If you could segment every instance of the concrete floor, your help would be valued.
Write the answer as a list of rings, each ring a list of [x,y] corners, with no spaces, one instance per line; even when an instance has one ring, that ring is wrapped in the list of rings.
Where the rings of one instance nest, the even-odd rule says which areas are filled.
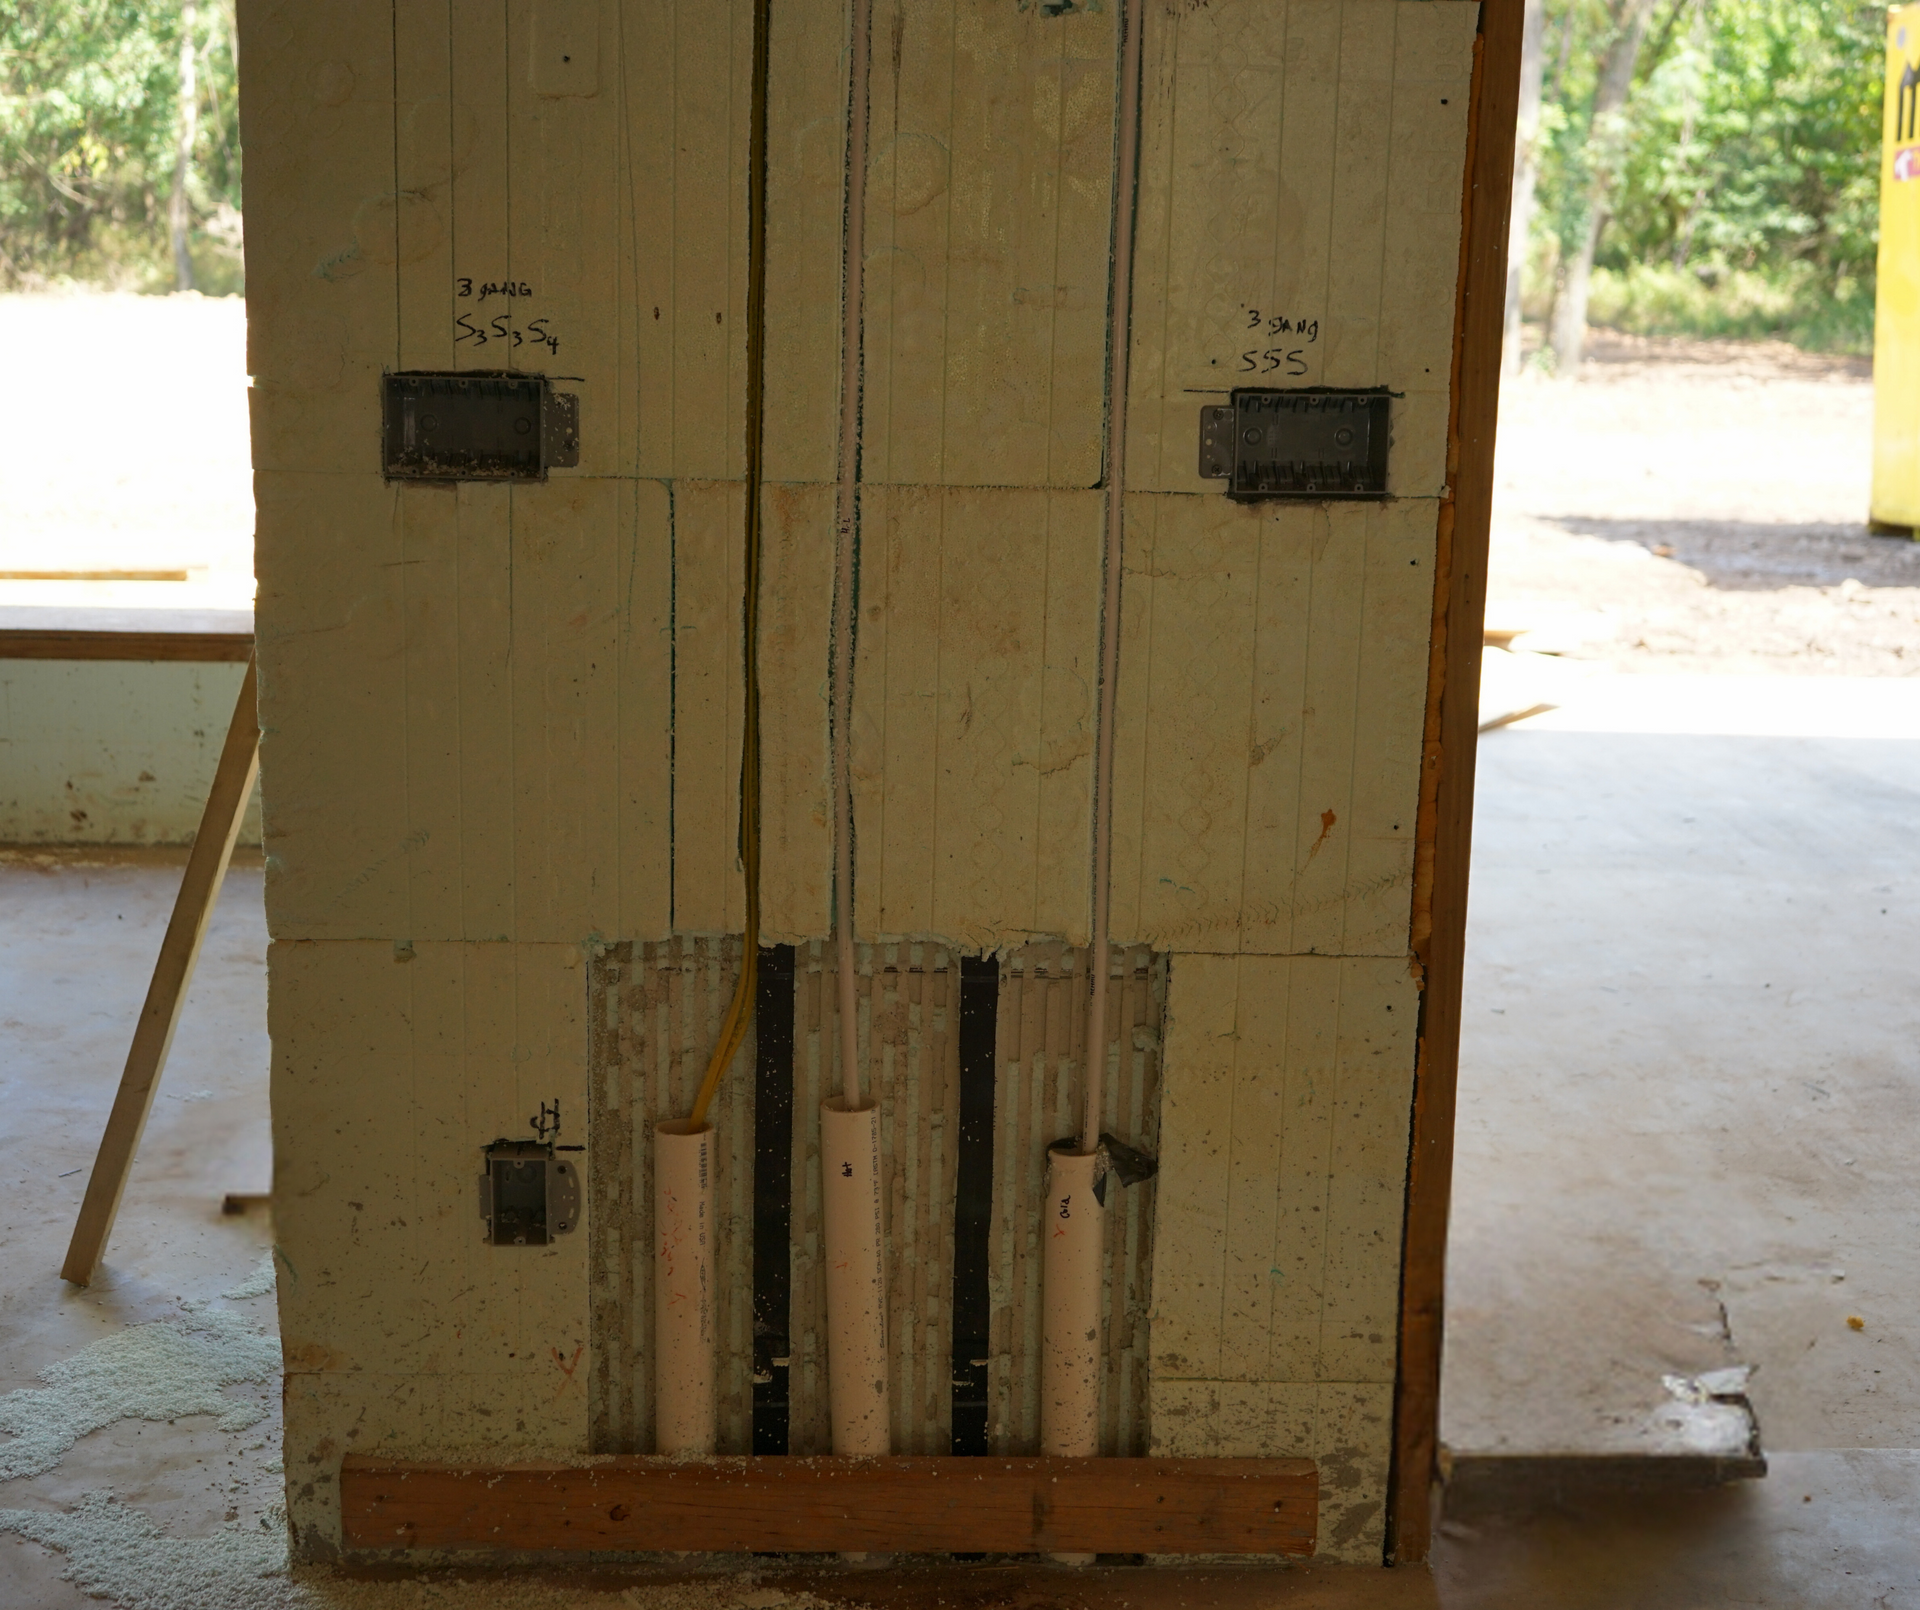
[[[1444,1437],[1458,1453],[1629,1452],[1643,1445],[1665,1374],[1753,1364],[1752,1396],[1767,1450],[1920,1447],[1920,1204],[1914,1188],[1913,1137],[1920,1125],[1920,831],[1920,697],[1909,739],[1834,739],[1503,729],[1481,746],[1450,1278]]]
[[[270,1375],[218,1394],[263,1418],[233,1431],[209,1413],[167,1415],[143,1376],[120,1410],[42,1473],[0,1482],[0,1606],[68,1610],[106,1599],[134,1610],[397,1610],[403,1606],[636,1606],[643,1610],[759,1610],[878,1601],[1042,1610],[1327,1610],[1358,1605],[1510,1610],[1523,1607],[1920,1606],[1920,1457],[1902,1450],[1912,1435],[1912,1255],[1904,1249],[1898,1149],[1910,1131],[1914,1043],[1896,1018],[1864,1033],[1916,935],[1881,884],[1900,881],[1896,811],[1920,781],[1911,746],[1829,745],[1806,766],[1759,754],[1715,767],[1724,784],[1713,811],[1673,805],[1685,756],[1647,740],[1517,731],[1487,747],[1474,994],[1487,1019],[1515,1018],[1528,977],[1554,982],[1553,1038],[1506,1041],[1511,1077],[1496,1091],[1477,1053],[1463,1133],[1455,1368],[1477,1343],[1471,1315],[1493,1307],[1496,1369],[1523,1402],[1566,1394],[1582,1339],[1625,1289],[1686,1295],[1701,1277],[1722,1279],[1738,1351],[1764,1364],[1755,1391],[1770,1444],[1841,1451],[1775,1453],[1770,1478],[1713,1494],[1559,1502],[1491,1517],[1457,1513],[1443,1524],[1433,1573],[1276,1572],[1065,1577],[1042,1569],[668,1579],[579,1574],[427,1582],[285,1576],[278,1523],[277,1395]],[[0,1155],[16,1193],[0,1227],[0,1393],[43,1387],[37,1372],[142,1324],[178,1331],[223,1313],[270,1333],[271,1297],[222,1297],[257,1269],[271,1238],[265,1215],[223,1216],[223,1195],[263,1190],[268,1176],[260,870],[241,866],[229,880],[102,1277],[84,1294],[63,1286],[56,1271],[179,873],[178,856],[13,852],[0,854],[0,1097],[9,1113]],[[1809,850],[1880,869],[1839,875],[1824,904],[1808,904],[1775,952],[1816,976],[1776,1007],[1755,956],[1726,956],[1725,928],[1753,933],[1800,885],[1741,874],[1742,857],[1810,842],[1794,820],[1828,822]],[[1646,846],[1669,819],[1692,836],[1670,891],[1644,873],[1573,920],[1560,891]],[[1656,1097],[1617,1074],[1655,1035],[1647,1013],[1681,1007],[1689,1089]],[[1855,1049],[1808,1070],[1784,1049],[1813,996]],[[1846,937],[1866,896],[1889,904],[1884,946]],[[1662,948],[1631,965],[1605,948],[1636,924]],[[1627,988],[1612,1024],[1581,1020],[1579,1002]],[[1545,1326],[1561,1355],[1513,1345]],[[1607,1164],[1568,1169],[1569,1140]],[[1744,1025],[1722,1055],[1723,1013]],[[1579,942],[1545,935],[1556,911]],[[1869,1318],[1865,1331],[1847,1331],[1842,1307]],[[1475,1028],[1480,1054],[1504,1043]]]
[[[219,1297],[257,1266],[272,1242],[265,1214],[223,1215],[225,1193],[266,1193],[270,1184],[264,997],[265,928],[259,858],[230,872],[102,1271],[85,1292],[59,1280],[61,1262],[184,863],[185,851],[0,853],[0,1169],[11,1195],[0,1225],[0,1393],[38,1388],[37,1373],[133,1326],[190,1321],[188,1302],[228,1308],[274,1330],[272,1295],[228,1302]],[[65,1513],[88,1490],[106,1488],[177,1537],[206,1536],[232,1511],[253,1521],[278,1500],[277,1379],[229,1389],[235,1404],[254,1403],[268,1417],[242,1433],[222,1433],[206,1415],[166,1422],[121,1418],[91,1433],[51,1471],[0,1483],[0,1509]],[[0,1537],[0,1605],[55,1609],[93,1602],[59,1578],[64,1558],[12,1536]]]

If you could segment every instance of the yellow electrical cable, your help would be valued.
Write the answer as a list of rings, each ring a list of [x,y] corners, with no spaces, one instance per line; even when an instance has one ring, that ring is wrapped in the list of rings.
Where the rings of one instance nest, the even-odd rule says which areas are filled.
[[[702,1125],[723,1077],[743,1041],[754,1011],[758,965],[760,845],[758,626],[760,584],[762,445],[764,414],[764,359],[768,42],[769,0],[758,0],[755,6],[749,164],[749,257],[745,464],[744,669],[743,749],[741,775],[740,849],[746,905],[742,966],[719,1039],[691,1110],[692,1125]]]

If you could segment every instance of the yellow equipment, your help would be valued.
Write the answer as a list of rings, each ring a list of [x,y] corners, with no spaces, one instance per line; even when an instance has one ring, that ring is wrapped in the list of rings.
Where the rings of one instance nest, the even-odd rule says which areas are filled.
[[[1871,519],[1876,526],[1920,528],[1920,4],[1892,8],[1889,12],[1883,118],[1875,347],[1875,413]]]

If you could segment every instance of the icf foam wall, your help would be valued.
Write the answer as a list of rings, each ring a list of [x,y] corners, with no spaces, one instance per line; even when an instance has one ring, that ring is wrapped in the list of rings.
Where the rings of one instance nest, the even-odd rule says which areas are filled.
[[[1109,1439],[1176,1453],[1306,1454],[1320,1461],[1325,1552],[1378,1560],[1388,1464],[1401,1221],[1418,996],[1408,938],[1476,7],[1468,0],[1146,0],[1133,325],[1109,329],[1118,0],[1099,9],[881,0],[874,6],[853,763],[861,952],[930,956],[914,1011],[939,1016],[938,977],[961,954],[1003,954],[1001,1013],[1027,1013],[1038,984],[1019,959],[1086,946],[1104,485],[1119,454],[1127,476],[1112,938],[1149,959],[1153,1082],[1130,1137],[1160,1150],[1151,1211],[1126,1216],[1128,1286],[1110,1306]],[[244,0],[240,11],[274,1072],[291,1517],[308,1555],[337,1546],[334,1482],[343,1453],[570,1456],[645,1441],[644,1383],[636,1226],[594,1223],[534,1254],[484,1248],[473,1197],[481,1147],[557,1100],[599,1183],[589,1214],[646,1199],[632,1144],[601,1127],[641,1076],[605,1050],[640,1043],[589,1011],[596,967],[681,968],[712,997],[745,920],[738,843],[752,6],[747,0],[348,0],[326,7]],[[764,938],[818,956],[832,908],[827,713],[846,131],[846,11],[836,0],[773,0],[770,49],[762,610]],[[578,378],[582,461],[539,486],[388,484],[377,459],[383,370],[513,367]],[[1369,505],[1233,504],[1196,473],[1198,408],[1237,383],[1392,388],[1391,500]],[[1011,1205],[995,1219],[995,1400],[1011,1445],[1026,1435],[1021,1232]],[[707,996],[647,1074],[660,1101],[682,1096],[715,1018]],[[1007,1141],[1006,1179],[1030,1176],[1070,1111],[1056,1089]],[[937,1348],[910,1360],[902,1446],[938,1436]],[[1109,441],[1107,350],[1131,342],[1130,430]],[[937,1026],[918,1045],[926,1117],[945,1099]],[[1028,1089],[1002,1027],[1001,1100]],[[832,1017],[817,962],[797,993]],[[798,1044],[830,1077],[831,1032]],[[720,1111],[749,1146],[744,1092]],[[916,1233],[895,1259],[942,1256]]]

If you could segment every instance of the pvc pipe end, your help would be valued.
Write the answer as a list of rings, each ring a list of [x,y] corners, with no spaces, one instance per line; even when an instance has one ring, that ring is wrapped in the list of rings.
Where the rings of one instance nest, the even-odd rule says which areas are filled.
[[[669,1119],[656,1124],[654,1147],[654,1340],[656,1451],[667,1455],[699,1457],[714,1454],[717,1442],[716,1356],[711,1125]]]
[[[1042,1286],[1043,1304],[1041,1406],[1042,1452],[1054,1456],[1093,1456],[1099,1452],[1100,1409],[1105,1370],[1101,1334],[1105,1280],[1104,1212],[1094,1188],[1099,1155],[1082,1151],[1072,1142],[1050,1147],[1042,1235]]]

